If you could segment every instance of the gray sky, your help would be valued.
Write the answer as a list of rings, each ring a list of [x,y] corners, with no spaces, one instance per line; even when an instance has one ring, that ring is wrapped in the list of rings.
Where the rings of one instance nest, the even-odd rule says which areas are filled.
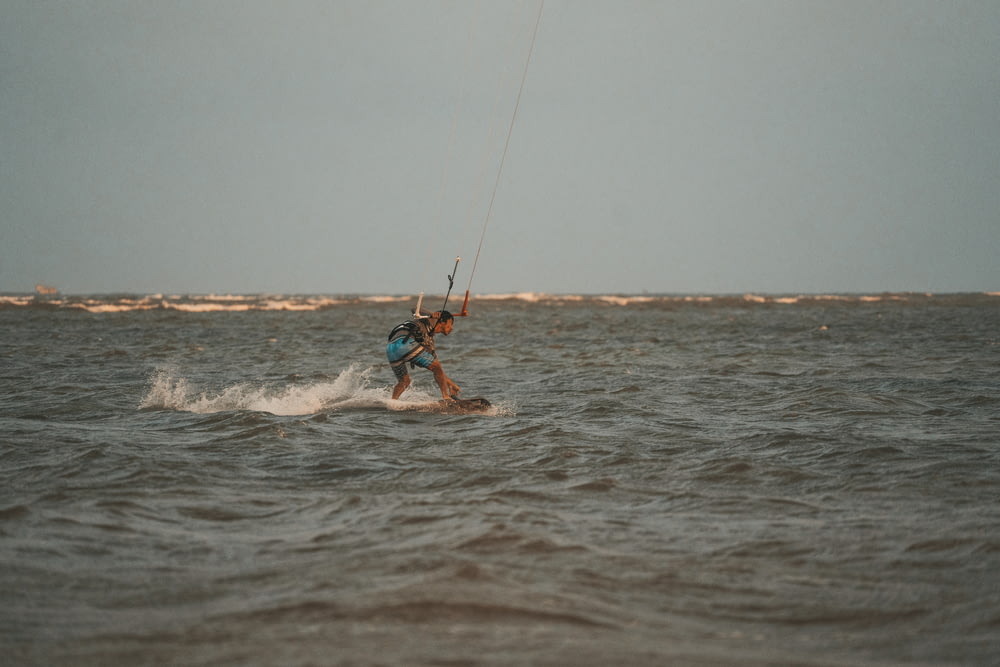
[[[71,292],[442,293],[455,256],[463,256],[455,290],[464,291],[480,239],[537,12],[538,2],[370,0],[48,2],[5,0],[0,25],[0,291],[30,291],[41,281]],[[732,293],[755,292],[998,291],[1000,281],[1000,3],[993,1],[712,1],[547,0],[510,145],[472,286],[473,293]]]

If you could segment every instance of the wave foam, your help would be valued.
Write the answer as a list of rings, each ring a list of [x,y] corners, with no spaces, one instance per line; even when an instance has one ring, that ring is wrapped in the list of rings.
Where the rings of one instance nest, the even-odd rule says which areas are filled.
[[[251,382],[237,382],[214,393],[193,387],[186,378],[177,376],[173,370],[158,369],[152,376],[149,388],[139,407],[143,409],[167,409],[203,414],[240,410],[267,412],[277,415],[307,415],[351,405],[357,407],[373,407],[383,405],[390,400],[388,387],[370,387],[370,375],[373,369],[352,365],[333,380],[301,385],[274,386]]]
[[[49,296],[43,295],[0,295],[0,309],[42,308],[79,310],[97,314],[158,310],[185,313],[237,313],[257,311],[317,311],[360,304],[384,304],[409,302],[413,297],[396,295],[340,296],[300,295],[171,295],[138,295]],[[920,302],[951,303],[1000,297],[1000,292],[945,294],[912,293],[850,294],[759,294],[753,293],[726,295],[695,294],[691,295],[647,294],[638,295],[620,294],[551,294],[540,292],[476,294],[472,302],[510,303],[530,305],[597,305],[617,307],[684,304],[731,306],[736,305],[791,305],[833,302],[848,304],[864,304],[896,302]]]

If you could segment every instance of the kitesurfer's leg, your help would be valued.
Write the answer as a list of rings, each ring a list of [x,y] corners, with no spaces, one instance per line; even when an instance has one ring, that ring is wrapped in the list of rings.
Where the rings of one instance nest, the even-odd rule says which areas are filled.
[[[403,392],[410,386],[411,380],[410,376],[407,374],[400,379],[394,387],[392,393],[392,399],[397,400]]]
[[[424,349],[411,339],[398,338],[388,342],[386,348],[387,357],[397,382],[392,391],[392,397],[395,401],[410,385],[411,380],[405,363]]]

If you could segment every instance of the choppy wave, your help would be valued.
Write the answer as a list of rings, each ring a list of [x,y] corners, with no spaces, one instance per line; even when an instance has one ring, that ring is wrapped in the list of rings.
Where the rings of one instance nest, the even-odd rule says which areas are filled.
[[[409,302],[414,297],[399,295],[276,295],[262,294],[240,295],[225,294],[193,295],[96,295],[76,296],[32,294],[0,294],[0,310],[23,309],[67,309],[99,314],[158,310],[192,313],[267,311],[317,311],[349,305]],[[958,304],[980,305],[985,301],[996,301],[1000,292],[945,294],[919,293],[841,294],[790,294],[780,295],[749,293],[737,295],[669,294],[551,294],[539,292],[477,294],[472,300],[481,302],[556,305],[601,305],[621,307],[694,304],[712,306],[791,305],[824,303],[857,304],[899,303]]]

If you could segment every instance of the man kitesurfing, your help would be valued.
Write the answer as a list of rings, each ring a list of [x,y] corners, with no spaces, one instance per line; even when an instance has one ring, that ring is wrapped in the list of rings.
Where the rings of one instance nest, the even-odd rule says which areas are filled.
[[[452,332],[455,317],[446,308],[460,259],[456,257],[455,270],[448,276],[449,287],[441,309],[428,315],[422,315],[420,310],[423,295],[419,296],[412,318],[394,327],[389,333],[386,348],[386,354],[397,381],[392,391],[392,399],[398,400],[412,382],[406,366],[426,368],[431,371],[441,392],[442,400],[432,411],[459,414],[489,410],[492,404],[485,398],[462,399],[458,397],[461,388],[447,376],[437,356],[434,340],[436,334],[448,335]],[[469,293],[467,289],[462,309],[458,316],[468,316]]]
[[[461,389],[446,374],[437,356],[434,341],[434,334],[450,335],[454,324],[454,319],[451,313],[446,310],[436,311],[428,317],[420,317],[418,308],[413,318],[398,325],[389,333],[386,349],[387,356],[398,383],[393,387],[392,398],[397,400],[412,382],[407,369],[408,363],[415,367],[425,368],[431,371],[440,389],[443,401],[455,400]]]
[[[441,309],[428,316],[422,315],[420,311],[423,295],[418,299],[412,318],[394,327],[389,333],[386,348],[387,357],[397,380],[392,392],[392,398],[396,401],[412,383],[406,365],[425,368],[432,372],[441,392],[443,401],[457,401],[461,388],[446,375],[436,353],[434,335],[439,334],[450,335],[454,325],[454,316],[446,308],[461,257],[456,257],[455,266],[451,274],[447,276],[449,284]],[[461,315],[468,315],[467,309],[469,296],[467,292]]]

